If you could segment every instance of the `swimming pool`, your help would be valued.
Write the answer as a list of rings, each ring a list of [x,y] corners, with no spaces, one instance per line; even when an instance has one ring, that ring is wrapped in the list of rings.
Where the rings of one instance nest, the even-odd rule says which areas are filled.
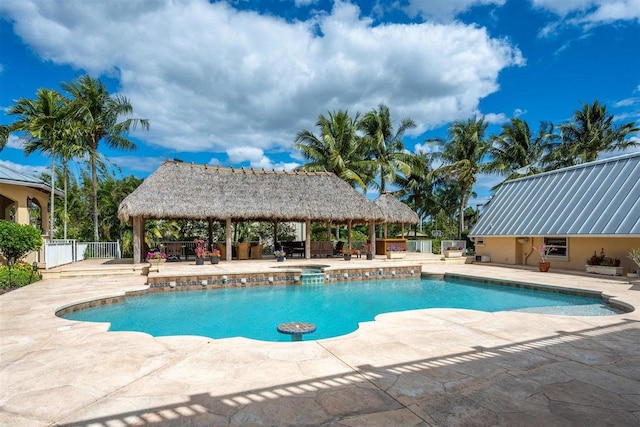
[[[305,336],[304,340],[334,337],[356,331],[359,322],[370,321],[381,313],[430,308],[460,308],[490,312],[514,310],[576,315],[611,315],[620,313],[598,299],[459,280],[425,279],[399,279],[356,282],[343,282],[321,285],[267,286],[196,291],[158,293],[126,298],[124,302],[85,309],[64,315],[65,319],[100,322],[111,322],[111,331],[142,331],[154,336],[197,335],[213,338],[241,337],[269,341],[291,341],[290,337],[276,332],[277,325],[288,322],[307,322],[315,324],[318,329],[311,335]]]

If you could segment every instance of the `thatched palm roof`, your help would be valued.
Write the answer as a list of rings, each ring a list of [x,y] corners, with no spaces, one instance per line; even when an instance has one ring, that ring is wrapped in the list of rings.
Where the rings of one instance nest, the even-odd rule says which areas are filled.
[[[385,222],[393,224],[415,224],[419,222],[419,216],[405,204],[400,201],[390,193],[382,193],[373,203],[380,208],[383,213],[385,218]]]
[[[166,161],[120,204],[118,215],[121,220],[128,221],[135,216],[151,219],[207,219],[222,220],[228,218],[243,220],[318,221],[347,222],[351,220],[356,223],[384,220],[384,215],[374,204],[334,174],[326,172],[294,172],[223,168],[189,164],[175,161]]]

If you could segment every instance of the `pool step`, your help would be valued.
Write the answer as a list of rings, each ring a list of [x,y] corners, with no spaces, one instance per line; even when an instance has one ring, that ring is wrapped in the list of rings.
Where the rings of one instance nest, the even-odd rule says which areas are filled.
[[[146,275],[148,272],[148,264],[136,264],[94,265],[78,265],[78,262],[73,264],[65,265],[46,270],[40,270],[43,279],[53,279],[79,277],[99,277],[107,275],[112,276],[133,276]]]

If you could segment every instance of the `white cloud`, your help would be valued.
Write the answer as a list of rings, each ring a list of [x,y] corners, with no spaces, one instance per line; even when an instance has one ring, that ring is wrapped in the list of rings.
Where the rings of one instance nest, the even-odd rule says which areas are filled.
[[[38,178],[40,177],[42,173],[49,173],[49,168],[42,166],[30,166],[18,164],[13,162],[0,159],[0,164],[15,171]]]
[[[640,103],[640,97],[630,97],[632,98],[627,98],[622,100],[615,103],[615,107],[626,107],[631,106],[635,104]]]
[[[622,21],[636,22],[640,24],[640,0],[532,0],[533,6],[550,12],[561,18],[561,22],[548,24],[541,32],[542,35],[548,35],[556,31],[560,25],[575,25],[587,28],[603,24]]]
[[[21,150],[25,149],[24,148],[25,140],[13,134],[9,134],[5,148],[11,148]]]
[[[483,116],[486,122],[490,124],[501,124],[505,123],[509,121],[509,118],[503,113],[488,113]]]
[[[490,5],[503,6],[507,0],[409,0],[408,4],[404,9],[406,13],[413,17],[420,16],[426,19],[432,19],[441,22],[447,22],[451,21],[459,14],[467,11],[475,6]]]
[[[513,117],[516,118],[527,113],[527,110],[519,109],[521,108],[516,108],[513,113]]]
[[[118,77],[120,93],[129,98],[137,116],[150,119],[151,131],[134,133],[139,140],[171,150],[224,152],[230,147],[252,147],[263,151],[289,149],[297,132],[303,129],[313,130],[319,114],[341,108],[363,113],[383,102],[389,106],[395,119],[410,117],[419,124],[410,134],[416,135],[454,120],[470,116],[477,110],[480,99],[498,90],[497,77],[504,68],[525,64],[521,52],[507,40],[491,38],[485,29],[459,23],[406,25],[400,24],[373,25],[369,19],[360,17],[357,6],[338,1],[330,14],[320,13],[307,21],[290,22],[274,16],[262,16],[254,12],[236,10],[224,2],[131,0],[124,9],[117,1],[90,2],[69,0],[55,3],[23,0],[0,2],[0,11],[15,22],[15,31],[42,59],[86,70],[95,75],[108,75]],[[267,157],[252,161],[257,165],[269,164]]]
[[[249,167],[254,169],[277,170],[292,170],[300,164],[296,163],[286,163],[280,162],[275,164],[265,155],[263,150],[258,148],[246,146],[244,147],[236,147],[228,149],[227,152],[230,164],[240,164],[245,162],[249,162]]]
[[[154,172],[165,160],[170,160],[173,158],[161,157],[152,157],[130,156],[110,156],[109,161],[114,164],[132,170],[142,172]]]
[[[302,7],[309,6],[313,4],[317,4],[318,2],[318,0],[294,0],[294,3],[295,7]]]

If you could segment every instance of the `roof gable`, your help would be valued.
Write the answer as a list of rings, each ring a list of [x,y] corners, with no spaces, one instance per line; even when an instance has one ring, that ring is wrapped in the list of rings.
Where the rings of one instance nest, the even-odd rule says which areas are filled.
[[[504,183],[489,204],[469,235],[475,236],[557,236],[580,235],[640,235],[640,152],[557,170],[511,181]]]
[[[36,177],[19,172],[0,164],[0,184],[14,185],[28,187],[38,189],[50,194],[51,186],[44,181]],[[65,195],[63,191],[56,189],[55,194],[59,196]]]

